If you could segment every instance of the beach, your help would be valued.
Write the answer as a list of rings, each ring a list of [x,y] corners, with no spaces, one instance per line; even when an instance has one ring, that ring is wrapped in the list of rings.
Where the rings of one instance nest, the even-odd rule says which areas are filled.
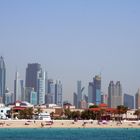
[[[98,123],[98,121],[94,120],[95,121],[85,120],[80,120],[76,121],[70,120],[53,120],[53,122],[52,124],[44,120],[0,120],[0,128],[140,128],[140,122],[138,121],[123,121],[120,123],[119,123],[115,121],[107,121]]]

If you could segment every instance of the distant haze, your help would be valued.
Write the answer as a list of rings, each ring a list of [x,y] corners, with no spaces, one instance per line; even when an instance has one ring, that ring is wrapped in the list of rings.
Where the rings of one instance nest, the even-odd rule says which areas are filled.
[[[121,81],[123,89],[123,93],[135,94],[140,85],[140,1],[138,0],[93,0],[40,0],[42,1],[34,0],[26,0],[22,1],[16,0],[8,1],[4,0],[0,2],[0,55],[4,56],[7,70],[7,86],[13,91],[15,71],[18,70],[22,79],[25,79],[25,70],[28,63],[40,63],[44,69],[48,72],[48,77],[61,80],[63,84],[63,89],[64,99],[72,100],[72,94],[76,89],[76,81],[81,80],[86,89],[85,94],[87,91],[88,82],[92,81],[94,75],[102,73],[102,91],[107,93],[108,84],[110,80]]]

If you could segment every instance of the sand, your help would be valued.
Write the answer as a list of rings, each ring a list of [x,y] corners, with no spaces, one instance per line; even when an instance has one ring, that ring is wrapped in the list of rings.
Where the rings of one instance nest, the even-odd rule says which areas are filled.
[[[75,122],[72,120],[55,120],[54,119],[53,124],[50,125],[48,122],[41,120],[34,120],[36,121],[32,120],[0,120],[0,128],[140,128],[140,122],[138,121],[122,121],[122,124],[118,123],[115,121],[110,121],[102,123],[98,123],[98,121],[92,121],[88,120],[86,121],[80,120],[76,122]]]

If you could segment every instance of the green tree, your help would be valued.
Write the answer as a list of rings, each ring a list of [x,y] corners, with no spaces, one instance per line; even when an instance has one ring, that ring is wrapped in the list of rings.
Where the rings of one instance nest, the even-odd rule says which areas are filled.
[[[88,119],[86,120],[91,119],[95,120],[96,116],[95,112],[94,112],[90,110],[86,110],[82,112],[81,115],[82,120],[83,119]]]
[[[89,108],[98,108],[100,106],[96,105],[93,105],[89,106]]]
[[[65,109],[64,111],[64,115],[65,115],[67,119],[71,119],[72,113],[70,110],[71,109]]]
[[[42,113],[43,112],[41,108],[39,106],[36,111],[35,109],[35,113],[38,114]]]
[[[33,108],[27,108],[25,109],[20,111],[18,117],[20,119],[32,119],[33,117],[34,112],[33,114]]]
[[[121,121],[122,117],[122,115],[127,113],[128,107],[122,106],[124,105],[121,105],[117,106],[117,113],[119,116],[119,121]]]

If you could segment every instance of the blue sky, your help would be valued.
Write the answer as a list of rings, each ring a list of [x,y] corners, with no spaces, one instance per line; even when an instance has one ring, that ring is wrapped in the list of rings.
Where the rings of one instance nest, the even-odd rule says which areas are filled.
[[[16,69],[20,72],[22,80],[25,78],[25,70],[28,63],[36,62],[41,63],[44,68],[48,71],[48,77],[62,80],[64,91],[64,99],[72,99],[72,94],[76,89],[76,81],[82,79],[83,85],[87,87],[89,81],[92,81],[93,76],[102,72],[102,90],[107,94],[107,89],[110,79],[115,81],[120,80],[123,87],[123,92],[131,94],[134,94],[140,86],[140,15],[140,0],[60,0],[26,0],[22,1],[16,0],[0,0],[0,55],[4,56],[7,68],[7,86],[13,91],[13,82]]]

